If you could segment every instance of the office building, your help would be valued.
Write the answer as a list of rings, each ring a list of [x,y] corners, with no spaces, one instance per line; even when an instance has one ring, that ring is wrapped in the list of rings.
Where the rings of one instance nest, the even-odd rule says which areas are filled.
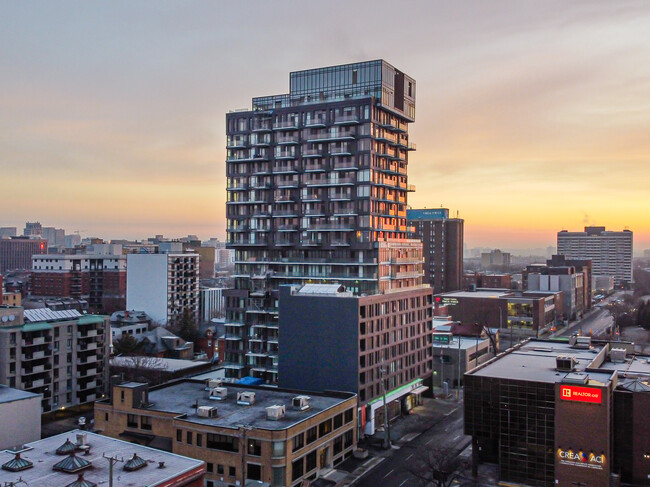
[[[109,314],[126,307],[126,283],[127,279],[126,258],[122,253],[122,245],[96,245],[83,254],[52,254],[34,255],[32,259],[32,296],[42,298],[71,298],[87,300],[90,312]]]
[[[488,252],[481,253],[481,268],[487,270],[508,270],[511,263],[511,254],[507,252],[503,252],[499,249],[495,249]]]
[[[48,242],[48,247],[56,247],[65,248],[65,229],[57,229],[53,227],[42,227],[41,232],[41,237],[45,238]]]
[[[4,485],[51,487],[96,487],[100,485],[163,487],[203,487],[206,470],[204,461],[170,453],[99,434],[77,429],[26,444],[23,449],[0,451],[0,482]]]
[[[449,218],[449,210],[444,208],[438,209],[421,209],[407,210],[407,216],[408,224],[415,230],[409,234],[412,238],[423,241],[424,265],[424,282],[430,284],[434,293],[461,290],[463,281],[464,220],[457,218]]]
[[[568,341],[529,340],[465,374],[464,416],[465,420],[465,433],[472,436],[473,448],[479,461],[499,464],[500,481],[512,484],[545,487],[632,485],[647,485],[650,477],[650,424],[647,420],[647,412],[650,405],[650,357],[636,355],[633,344],[622,342],[592,342],[589,337],[573,337]]]
[[[467,290],[471,290],[480,288],[501,289],[511,289],[512,282],[512,278],[510,274],[500,273],[491,273],[470,271],[464,274],[463,277],[463,284],[462,289]]]
[[[217,318],[221,318],[225,316],[225,303],[224,294],[225,288],[211,287],[205,287],[201,286],[199,290],[199,306],[201,323],[211,322],[212,319]]]
[[[43,237],[43,228],[40,222],[26,222],[26,224],[23,232],[23,236],[30,237]]]
[[[282,286],[280,293],[280,318],[282,325],[280,340],[279,371],[281,387],[292,388],[300,387],[309,391],[338,390],[352,391],[358,394],[359,405],[364,412],[361,427],[365,434],[373,435],[377,426],[383,424],[382,397],[385,391],[390,406],[389,416],[396,416],[420,403],[420,395],[428,389],[423,383],[423,378],[430,380],[432,372],[432,297],[430,288],[418,288],[392,293],[356,296],[339,284],[307,284],[302,286]],[[257,356],[258,349],[252,349],[253,356]]]
[[[352,454],[357,442],[356,396],[351,393],[337,392],[314,394],[275,388],[238,385],[212,380],[188,379],[150,389],[146,384],[130,382],[115,385],[109,399],[95,403],[95,427],[108,436],[126,438],[139,443],[146,442],[172,452],[205,461],[207,466],[206,487],[220,487],[239,485],[254,485],[287,486],[298,487],[306,480],[314,479],[322,471],[337,465]]]
[[[524,288],[530,291],[563,292],[563,320],[574,320],[580,317],[591,308],[592,290],[592,264],[590,260],[572,260],[560,255],[555,255],[545,264],[531,264],[523,271],[522,276]]]
[[[41,407],[42,395],[8,387],[0,383],[0,432],[0,451],[41,439]]]
[[[562,320],[563,302],[563,294],[559,292],[528,291],[524,292],[494,289],[478,289],[474,291],[460,291],[440,294],[435,296],[435,307],[446,306],[449,316],[454,320],[466,325],[472,325],[476,324],[500,329],[506,340],[512,342],[528,337],[538,337],[550,332]]]
[[[185,317],[198,324],[199,314],[199,255],[195,253],[185,253],[173,251],[169,253],[139,254],[127,254],[127,293],[126,308],[142,310],[160,325],[175,325]]]
[[[227,113],[227,191],[228,247],[236,252],[234,289],[226,293],[227,333],[235,338],[228,343],[226,365],[231,378],[251,374],[273,383],[277,382],[278,297],[280,284],[342,283],[355,294],[373,294],[421,284],[414,267],[416,259],[422,260],[421,243],[409,240],[406,216],[408,151],[414,149],[408,138],[408,126],[415,118],[415,81],[383,60],[365,62],[290,73],[290,94],[253,98],[251,110]],[[395,273],[381,260],[381,255],[402,247],[403,270]],[[250,351],[260,345],[267,359],[264,365],[251,367],[259,361]]]
[[[569,232],[564,230],[557,233],[557,253],[564,256],[568,259],[591,260],[593,267],[593,275],[597,277],[602,276],[613,276],[618,285],[633,283],[632,261],[633,249],[633,232],[629,230],[617,231],[606,231],[604,227],[591,226],[585,228],[584,232]]]
[[[3,238],[8,238],[17,236],[17,228],[15,227],[0,227],[0,239]]]
[[[39,254],[47,254],[48,250],[48,245],[47,240],[40,238],[17,237],[8,239],[0,239],[0,273],[16,270],[27,270],[31,269],[32,263],[32,256]]]
[[[0,383],[22,390],[42,395],[41,410],[45,412],[94,401],[103,394],[108,370],[106,362],[108,355],[108,317],[95,315],[82,315],[75,311],[52,311],[46,308],[27,310],[17,307],[0,307]]]

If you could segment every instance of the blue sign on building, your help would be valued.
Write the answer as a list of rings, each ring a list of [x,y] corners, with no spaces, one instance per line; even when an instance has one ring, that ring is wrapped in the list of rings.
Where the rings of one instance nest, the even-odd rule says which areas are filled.
[[[449,219],[449,209],[445,208],[438,208],[436,209],[411,209],[407,210],[407,220],[422,220],[445,219]]]

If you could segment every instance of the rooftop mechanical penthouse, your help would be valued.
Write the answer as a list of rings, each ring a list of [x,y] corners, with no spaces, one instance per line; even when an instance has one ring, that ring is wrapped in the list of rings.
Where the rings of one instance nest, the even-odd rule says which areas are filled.
[[[277,382],[279,324],[278,319],[278,290],[280,284],[340,283],[355,294],[372,294],[422,286],[422,248],[420,242],[407,239],[408,229],[406,217],[407,192],[414,190],[407,180],[408,151],[415,149],[408,136],[408,126],[415,118],[415,81],[383,60],[365,62],[294,72],[290,74],[290,94],[253,98],[252,109],[227,113],[227,191],[228,247],[236,249],[235,289],[227,293],[227,333],[226,366],[230,377],[253,375],[273,383]],[[381,245],[404,247],[397,266],[381,266]]]

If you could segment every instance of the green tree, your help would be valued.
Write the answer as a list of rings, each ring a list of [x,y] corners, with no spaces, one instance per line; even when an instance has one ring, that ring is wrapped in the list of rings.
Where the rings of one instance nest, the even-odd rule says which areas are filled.
[[[130,334],[124,333],[120,337],[113,341],[113,350],[115,355],[130,355],[135,353],[139,349],[139,344],[137,340]]]
[[[200,337],[198,324],[194,318],[193,314],[189,310],[185,310],[179,319],[174,323],[170,329],[172,332],[184,340],[190,342],[196,342]]]

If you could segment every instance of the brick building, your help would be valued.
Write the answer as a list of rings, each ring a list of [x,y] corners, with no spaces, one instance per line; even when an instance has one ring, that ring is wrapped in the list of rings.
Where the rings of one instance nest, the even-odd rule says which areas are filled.
[[[48,250],[48,243],[46,239],[25,237],[13,237],[8,239],[4,238],[0,239],[0,273],[4,273],[9,270],[29,270],[32,266],[32,256],[39,254],[46,254]]]

